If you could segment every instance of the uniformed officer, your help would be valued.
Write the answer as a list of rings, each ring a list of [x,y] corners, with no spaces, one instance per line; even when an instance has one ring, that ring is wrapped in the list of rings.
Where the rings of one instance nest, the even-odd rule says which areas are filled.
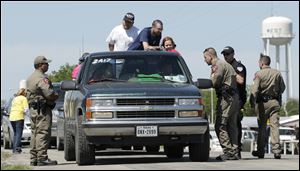
[[[226,62],[218,58],[215,49],[210,47],[204,50],[204,58],[207,64],[211,66],[211,78],[212,82],[217,94],[218,99],[216,109],[216,113],[215,130],[224,153],[216,158],[218,160],[238,160],[238,155],[237,128],[236,130],[237,125],[236,120],[238,112],[238,106],[236,105],[238,102],[238,96],[236,88],[236,74],[232,66]]]
[[[238,153],[238,157],[241,158],[242,144],[241,140],[242,138],[242,127],[241,122],[243,118],[244,104],[245,104],[247,100],[246,81],[246,68],[240,61],[236,61],[236,60],[234,57],[235,53],[233,48],[229,46],[225,46],[221,53],[222,54],[223,54],[225,61],[229,63],[234,69],[236,73],[237,91],[238,89],[239,99],[239,113],[237,117],[238,138],[238,148],[239,152]]]
[[[35,166],[52,165],[56,165],[57,161],[49,159],[47,153],[48,148],[51,134],[52,116],[52,110],[55,105],[55,101],[58,97],[58,94],[54,92],[53,87],[46,74],[45,74],[48,70],[50,60],[47,59],[43,56],[37,56],[34,61],[34,66],[35,70],[27,80],[27,97],[29,104],[30,111],[31,129],[32,135],[30,144],[31,148],[30,153],[30,165]]]
[[[285,89],[285,84],[280,72],[278,70],[270,68],[271,61],[270,57],[262,54],[260,56],[259,63],[260,71],[256,72],[250,98],[250,103],[252,107],[255,107],[255,111],[258,117],[258,126],[259,128],[257,142],[257,151],[253,151],[252,155],[260,158],[264,158],[264,153],[266,130],[267,119],[269,118],[270,122],[271,141],[272,145],[272,151],[274,154],[274,158],[279,159],[281,158],[281,151],[279,135],[279,112],[281,104],[281,96]]]

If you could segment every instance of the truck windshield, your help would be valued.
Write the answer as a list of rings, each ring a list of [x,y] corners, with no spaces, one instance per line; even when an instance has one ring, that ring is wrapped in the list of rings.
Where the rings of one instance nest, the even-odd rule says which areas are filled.
[[[116,82],[124,81],[135,82],[166,82],[185,83],[187,82],[187,78],[182,66],[178,58],[173,56],[172,57],[162,56],[146,56],[142,57],[140,56],[136,57],[130,56],[121,56],[119,57],[105,57],[93,58],[88,70],[88,77],[87,83],[90,84],[98,82],[105,82],[109,81]]]

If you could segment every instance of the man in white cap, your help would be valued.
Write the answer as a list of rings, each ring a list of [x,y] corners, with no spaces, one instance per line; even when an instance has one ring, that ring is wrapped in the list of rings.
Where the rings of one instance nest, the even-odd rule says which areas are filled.
[[[106,41],[108,43],[109,51],[126,51],[128,48],[137,37],[139,33],[139,29],[137,27],[133,26],[135,17],[134,18],[134,14],[129,12],[128,14],[127,12],[123,18],[122,24],[115,27],[111,32],[107,38]]]

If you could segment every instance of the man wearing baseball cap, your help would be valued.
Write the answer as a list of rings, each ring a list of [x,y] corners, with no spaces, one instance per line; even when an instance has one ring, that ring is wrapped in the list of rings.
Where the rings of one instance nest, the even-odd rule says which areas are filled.
[[[241,144],[242,132],[242,127],[241,122],[243,118],[244,104],[245,104],[247,100],[246,83],[246,68],[240,61],[236,61],[236,60],[234,57],[235,53],[233,48],[231,46],[228,46],[224,47],[221,53],[222,55],[223,53],[224,58],[234,69],[236,73],[236,80],[239,98],[239,115],[237,116],[238,134],[238,148],[239,152],[238,153],[238,157],[241,158],[242,142]]]
[[[129,12],[125,14],[125,15],[123,18],[122,24],[115,27],[111,32],[107,38],[106,41],[107,42],[109,47],[109,51],[126,51],[128,48],[137,37],[139,33],[139,29],[137,27],[133,26],[135,18],[134,14]]]
[[[33,166],[56,165],[58,161],[54,160],[50,160],[48,157],[47,150],[48,150],[51,133],[52,117],[52,110],[55,106],[55,101],[58,97],[58,94],[54,91],[53,86],[51,82],[47,77],[46,72],[48,71],[49,65],[51,61],[44,56],[37,56],[34,60],[34,66],[35,70],[27,80],[27,97],[29,105],[31,125],[31,133],[32,133],[30,145],[30,165]]]

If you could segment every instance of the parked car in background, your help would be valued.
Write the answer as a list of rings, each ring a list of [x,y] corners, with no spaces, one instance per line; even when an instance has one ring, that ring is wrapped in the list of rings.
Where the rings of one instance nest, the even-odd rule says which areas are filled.
[[[62,91],[60,88],[61,83],[53,83],[54,89],[59,95],[58,99],[56,101],[56,105],[54,109],[52,111],[53,115],[52,122],[52,129],[51,133],[54,138],[56,146],[59,151],[65,149],[63,148],[64,134],[64,114],[63,109],[64,101],[65,91]]]
[[[257,136],[257,132],[253,130],[247,129],[243,129],[242,132],[242,140],[241,138],[242,146],[242,151],[251,151],[255,149],[251,149],[251,145],[252,147],[253,148],[254,148],[254,144],[256,144]]]
[[[10,109],[11,111],[11,106],[13,98],[11,98],[5,105],[3,111],[2,130],[3,128],[3,143],[4,149],[11,149],[12,147],[13,140],[14,134],[13,129],[11,123],[9,119]],[[25,115],[24,122],[24,127],[22,137],[22,142],[29,142],[31,138],[30,118],[28,115],[27,115]]]
[[[296,133],[294,128],[286,127],[279,127],[279,133],[280,143],[282,148],[282,152],[285,152],[283,151],[284,149],[284,142],[287,141],[287,142],[290,141],[296,140]],[[286,143],[286,145],[287,153],[291,153],[293,149],[292,148],[292,147],[290,143]]]
[[[215,130],[210,130],[210,150],[213,151],[222,151],[222,148],[219,142],[219,140],[216,134]]]

